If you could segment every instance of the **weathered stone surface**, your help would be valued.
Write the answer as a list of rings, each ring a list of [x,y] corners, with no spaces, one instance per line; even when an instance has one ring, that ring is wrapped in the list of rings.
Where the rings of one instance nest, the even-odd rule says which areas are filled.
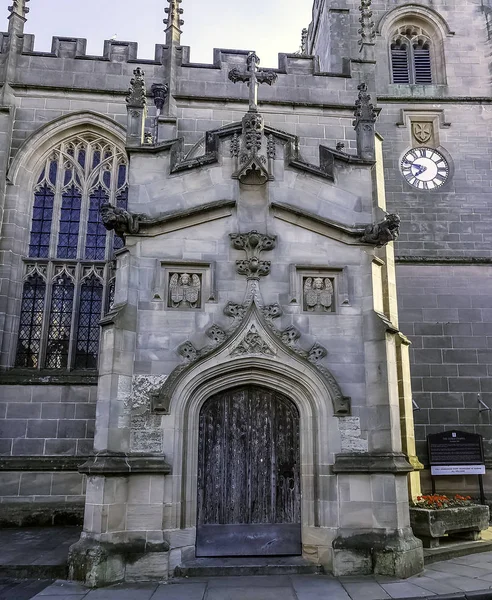
[[[465,534],[476,532],[477,533],[489,527],[489,506],[471,505],[469,506],[446,508],[436,510],[417,508],[410,508],[410,522],[414,534],[423,540],[426,547],[433,547],[436,545],[431,538],[439,538],[448,535],[453,535],[462,536]]]

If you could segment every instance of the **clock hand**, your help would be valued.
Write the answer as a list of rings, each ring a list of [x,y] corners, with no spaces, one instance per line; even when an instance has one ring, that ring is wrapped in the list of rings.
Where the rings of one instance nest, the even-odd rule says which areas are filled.
[[[428,168],[423,165],[415,164],[415,162],[412,166],[414,167],[412,168],[418,169],[418,172],[415,173],[415,175],[420,175],[426,171],[427,169]]]

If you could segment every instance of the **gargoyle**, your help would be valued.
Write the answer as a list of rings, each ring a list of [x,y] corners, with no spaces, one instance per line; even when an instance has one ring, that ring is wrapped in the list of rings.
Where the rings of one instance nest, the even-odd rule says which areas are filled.
[[[398,239],[400,231],[400,223],[401,221],[399,215],[395,214],[388,214],[383,221],[377,224],[367,226],[361,239],[361,242],[371,244],[380,247],[384,246],[390,242],[395,241]]]
[[[114,230],[116,235],[117,235],[124,240],[124,234],[136,234],[139,230],[139,215],[133,215],[120,207],[114,206],[108,203],[103,203],[100,208],[100,213],[103,225],[108,230]]]

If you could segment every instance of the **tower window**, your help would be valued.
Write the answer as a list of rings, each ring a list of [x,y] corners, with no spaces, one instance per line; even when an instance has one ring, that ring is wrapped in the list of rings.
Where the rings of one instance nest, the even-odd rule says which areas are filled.
[[[431,58],[431,44],[429,36],[419,27],[410,27],[404,26],[399,28],[391,43],[391,58],[392,82],[398,84],[433,84]]]

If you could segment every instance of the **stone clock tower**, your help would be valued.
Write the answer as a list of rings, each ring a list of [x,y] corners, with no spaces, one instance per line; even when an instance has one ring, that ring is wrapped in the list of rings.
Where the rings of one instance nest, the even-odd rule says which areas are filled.
[[[379,110],[378,130],[383,136],[386,193],[389,210],[398,212],[402,220],[400,236],[395,246],[401,329],[411,340],[412,382],[415,411],[417,446],[421,460],[426,461],[426,436],[449,428],[483,434],[487,460],[492,456],[490,414],[492,403],[491,370],[492,282],[491,161],[492,155],[491,134],[492,109],[490,76],[491,22],[492,6],[489,0],[460,2],[458,7],[445,1],[389,2],[381,0],[347,0],[336,3],[315,1],[309,31],[307,52],[318,55],[323,71],[342,72],[348,58],[365,61],[369,86],[376,96]],[[477,492],[474,480],[439,479],[441,490]],[[428,490],[426,470],[423,481]]]

